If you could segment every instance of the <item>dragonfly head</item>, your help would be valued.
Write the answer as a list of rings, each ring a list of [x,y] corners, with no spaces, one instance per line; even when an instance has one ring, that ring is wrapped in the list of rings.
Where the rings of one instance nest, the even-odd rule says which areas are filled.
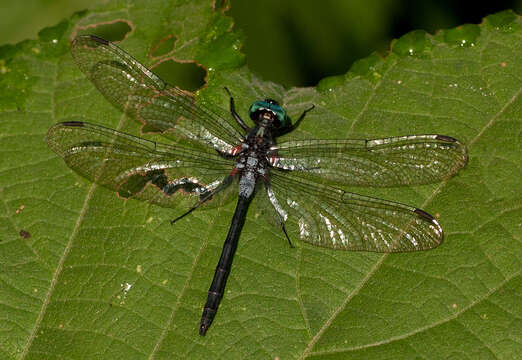
[[[283,128],[289,125],[290,121],[286,114],[285,110],[280,106],[278,102],[272,99],[267,99],[254,102],[251,106],[249,110],[249,116],[256,124],[260,122],[264,119],[271,121],[271,124],[277,129]]]

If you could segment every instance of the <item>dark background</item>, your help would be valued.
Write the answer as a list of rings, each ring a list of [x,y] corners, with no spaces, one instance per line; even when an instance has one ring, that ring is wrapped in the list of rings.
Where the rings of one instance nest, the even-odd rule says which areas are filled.
[[[355,60],[365,57],[374,51],[385,54],[392,39],[400,37],[410,31],[421,29],[433,34],[439,29],[449,28],[468,23],[481,23],[483,16],[507,9],[513,9],[519,14],[522,10],[522,0],[502,0],[474,3],[446,0],[432,1],[394,0],[231,0],[231,10],[227,13],[235,19],[235,28],[243,33],[245,40],[242,51],[246,53],[249,67],[263,78],[289,86],[312,86],[325,76],[344,74]],[[32,0],[16,1],[0,0],[0,44],[13,43],[29,38],[35,38],[41,28],[55,24],[75,11],[101,5],[108,0]]]

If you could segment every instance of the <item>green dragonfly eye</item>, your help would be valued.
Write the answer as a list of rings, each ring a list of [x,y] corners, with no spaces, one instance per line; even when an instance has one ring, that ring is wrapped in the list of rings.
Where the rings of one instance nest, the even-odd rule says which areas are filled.
[[[257,121],[259,112],[270,111],[275,114],[278,121],[275,125],[277,129],[278,128],[283,128],[289,125],[289,120],[284,109],[278,104],[278,102],[272,99],[264,99],[266,100],[261,100],[254,102],[251,106],[249,110],[249,116],[253,121]]]

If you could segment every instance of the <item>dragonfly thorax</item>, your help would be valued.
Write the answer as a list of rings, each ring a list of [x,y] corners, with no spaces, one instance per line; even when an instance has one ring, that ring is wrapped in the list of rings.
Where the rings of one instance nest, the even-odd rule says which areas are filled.
[[[240,155],[235,169],[239,174],[240,178],[239,183],[239,195],[246,198],[250,198],[253,194],[258,180],[267,174],[267,164],[266,157],[260,157],[258,152],[252,150]]]
[[[234,171],[240,176],[239,195],[247,198],[252,196],[258,180],[267,177],[269,164],[267,158],[270,147],[275,143],[271,135],[270,126],[265,119],[250,131],[246,137],[242,146],[243,151],[239,153]]]

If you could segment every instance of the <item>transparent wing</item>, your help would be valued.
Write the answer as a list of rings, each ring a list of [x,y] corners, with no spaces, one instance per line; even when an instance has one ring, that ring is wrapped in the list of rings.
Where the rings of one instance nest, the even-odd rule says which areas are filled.
[[[466,147],[451,137],[440,135],[414,135],[407,136],[368,140],[307,140],[286,142],[273,147],[273,154],[269,161],[274,167],[287,170],[295,170],[303,176],[322,184],[325,180],[342,185],[355,185],[381,187],[431,183],[440,181],[452,175],[465,166],[467,160]]]
[[[279,212],[287,223],[288,230],[296,232],[303,241],[319,246],[337,249],[382,252],[400,252],[424,250],[436,247],[442,242],[443,234],[441,227],[433,217],[422,210],[398,203],[368,197],[344,191],[328,186],[314,183],[306,179],[297,177],[290,172],[275,171],[271,172],[271,185],[279,206]]]
[[[193,97],[187,93],[168,85],[144,66],[114,44],[95,36],[89,35],[76,37],[71,45],[71,52],[74,59],[81,70],[92,82],[101,93],[115,106],[144,124],[146,130],[164,133],[166,135],[182,136],[210,146],[223,153],[231,154],[233,148],[242,141],[243,136],[233,123],[230,116],[225,118],[203,105],[196,105]]]
[[[98,184],[113,190],[123,199],[133,198],[147,201],[165,207],[173,207],[185,202],[190,207],[216,189],[229,174],[234,165],[233,161],[219,156],[214,152],[200,151],[177,145],[169,146],[150,141],[100,126],[82,122],[63,122],[52,126],[47,133],[47,143],[54,152],[61,156],[69,167],[81,175]],[[237,192],[235,188],[222,191],[216,196],[223,202]]]

